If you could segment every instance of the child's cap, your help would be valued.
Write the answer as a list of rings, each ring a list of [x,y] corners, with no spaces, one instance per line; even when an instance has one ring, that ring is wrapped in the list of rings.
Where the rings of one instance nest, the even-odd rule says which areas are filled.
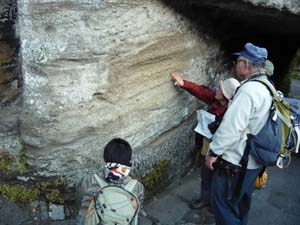
[[[266,60],[265,65],[265,69],[268,76],[272,76],[274,72],[274,67],[273,63],[269,60]]]
[[[234,78],[229,78],[223,81],[220,81],[220,88],[222,92],[222,94],[227,98],[225,99],[231,100],[235,94],[236,90],[240,85],[240,82]]]

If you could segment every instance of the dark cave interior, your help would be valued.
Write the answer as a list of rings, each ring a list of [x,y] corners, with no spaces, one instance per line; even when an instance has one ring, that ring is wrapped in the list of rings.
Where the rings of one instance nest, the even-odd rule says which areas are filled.
[[[283,80],[287,74],[290,68],[291,62],[300,46],[300,17],[288,12],[287,9],[280,9],[259,7],[251,4],[236,0],[231,1],[225,0],[215,1],[203,0],[205,1],[195,0],[178,1],[172,0],[166,0],[165,3],[179,13],[190,20],[196,26],[199,31],[199,35],[203,35],[203,33],[208,33],[221,42],[222,46],[229,57],[234,52],[240,51],[245,43],[250,42],[258,46],[264,47],[268,49],[268,58],[273,62],[275,67],[274,74],[271,79],[275,82],[277,88],[285,93],[288,92],[290,82],[286,84]],[[228,60],[232,60],[230,57]]]

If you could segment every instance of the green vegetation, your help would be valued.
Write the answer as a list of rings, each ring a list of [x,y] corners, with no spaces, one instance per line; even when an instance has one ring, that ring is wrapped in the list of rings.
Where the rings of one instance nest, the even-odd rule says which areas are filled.
[[[45,197],[47,201],[52,202],[53,202],[57,203],[62,204],[64,203],[64,199],[61,192],[59,191],[61,190],[55,189],[51,189],[53,190],[49,190],[46,194],[45,192]]]
[[[26,187],[23,185],[16,184],[14,185],[4,184],[0,184],[0,194],[12,200],[23,203],[29,203],[34,201],[37,200],[40,194],[40,190],[36,188],[32,188]]]
[[[5,152],[0,152],[0,169],[1,173],[10,173],[13,169],[13,165],[16,161],[15,157],[9,152],[3,151]]]
[[[50,202],[59,203],[61,204],[64,203],[64,199],[62,194],[61,189],[65,184],[65,181],[61,178],[59,178],[54,180],[44,181],[40,182],[35,185],[40,191],[43,196],[44,194],[45,199]]]
[[[142,177],[142,182],[147,190],[151,191],[156,189],[156,188],[161,186],[160,184],[163,180],[163,179],[167,174],[168,169],[169,165],[169,161],[167,160],[161,160],[157,162],[153,165],[153,167],[154,169],[146,175],[147,176]]]
[[[29,203],[36,200],[40,198],[44,198],[45,200],[50,202],[62,204],[64,200],[62,192],[65,182],[62,178],[55,178],[57,179],[52,179],[40,181],[29,181],[25,184],[14,183],[12,184],[0,184],[0,194],[14,201],[24,203]],[[28,164],[27,162],[28,158],[26,154],[26,150],[23,148],[19,154],[19,160],[17,161],[14,155],[8,151],[4,151],[0,152],[0,174],[2,178],[8,177],[13,178],[18,175],[22,175],[28,171]]]
[[[20,151],[19,158],[19,163],[17,167],[17,171],[21,174],[25,173],[27,170],[28,165],[27,163],[28,157],[27,157],[25,149],[24,148]]]
[[[21,149],[19,155],[19,160],[17,161],[14,155],[11,153],[7,151],[4,151],[0,152],[0,173],[3,175],[7,175],[12,173],[14,174],[16,173],[21,175],[25,173],[27,170],[28,165],[27,162],[28,156],[27,158],[25,149]]]
[[[61,190],[65,184],[64,180],[61,178],[45,181],[40,181],[35,183],[23,185],[19,184],[0,184],[0,194],[7,197],[8,198],[17,202],[25,203],[29,203],[39,199],[39,198],[44,197],[46,201],[62,204],[64,203],[64,199],[63,194]]]

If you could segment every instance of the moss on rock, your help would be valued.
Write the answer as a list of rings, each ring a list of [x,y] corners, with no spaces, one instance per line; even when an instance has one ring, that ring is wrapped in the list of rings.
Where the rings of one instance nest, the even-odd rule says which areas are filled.
[[[0,194],[7,197],[8,199],[19,202],[24,203],[29,203],[34,201],[37,200],[40,194],[40,190],[38,188],[28,187],[18,184],[0,184]]]
[[[4,171],[4,173],[8,173],[12,171],[13,170],[13,166],[16,161],[15,157],[9,152],[5,151],[1,152],[0,153],[0,170],[3,174]]]
[[[45,192],[45,197],[47,201],[57,203],[62,204],[64,203],[64,199],[61,192],[57,189],[51,189],[53,190],[49,190],[46,194]]]
[[[47,181],[43,181],[36,184],[36,187],[38,187],[42,195],[44,195],[45,199],[50,202],[57,203],[61,204],[64,203],[64,199],[63,194],[61,190],[65,184],[65,182],[63,178],[58,178],[56,179]]]
[[[43,197],[47,201],[60,204],[64,203],[63,191],[66,184],[63,178],[51,178],[40,180],[31,180],[26,183],[20,183],[20,181],[16,179],[17,175],[21,175],[28,172],[28,164],[27,162],[28,158],[26,154],[26,150],[24,148],[19,151],[19,160],[17,160],[13,154],[7,151],[0,152],[0,174],[1,182],[7,182],[0,184],[0,195],[6,196],[9,199],[18,202],[25,203],[29,203]]]
[[[19,162],[17,167],[17,171],[21,174],[25,173],[27,170],[28,165],[27,163],[28,157],[27,157],[25,149],[24,148],[22,149],[21,150],[19,154]]]
[[[17,202],[24,203],[29,203],[42,198],[49,202],[63,204],[64,202],[64,198],[62,190],[63,190],[65,183],[62,178],[59,178],[46,181],[40,181],[32,183],[26,184],[0,184],[0,195],[6,196],[9,199]]]
[[[10,179],[15,176],[24,174],[27,170],[28,165],[27,162],[28,157],[27,157],[25,149],[24,148],[20,150],[18,160],[16,158],[13,154],[7,151],[4,151],[0,152],[0,173],[2,178],[6,177],[10,177]]]
[[[161,186],[160,184],[163,180],[167,173],[170,162],[167,160],[160,160],[153,165],[153,170],[147,174],[143,177],[142,178],[142,182],[147,190],[151,192],[152,191],[156,190],[157,188]]]

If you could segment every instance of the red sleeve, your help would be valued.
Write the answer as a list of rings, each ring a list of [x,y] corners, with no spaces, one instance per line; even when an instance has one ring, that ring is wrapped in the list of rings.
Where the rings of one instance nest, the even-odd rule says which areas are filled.
[[[194,96],[203,101],[207,104],[211,104],[211,102],[215,100],[215,92],[208,88],[202,85],[199,85],[189,81],[185,80],[184,81],[184,85],[181,87],[184,89]]]

